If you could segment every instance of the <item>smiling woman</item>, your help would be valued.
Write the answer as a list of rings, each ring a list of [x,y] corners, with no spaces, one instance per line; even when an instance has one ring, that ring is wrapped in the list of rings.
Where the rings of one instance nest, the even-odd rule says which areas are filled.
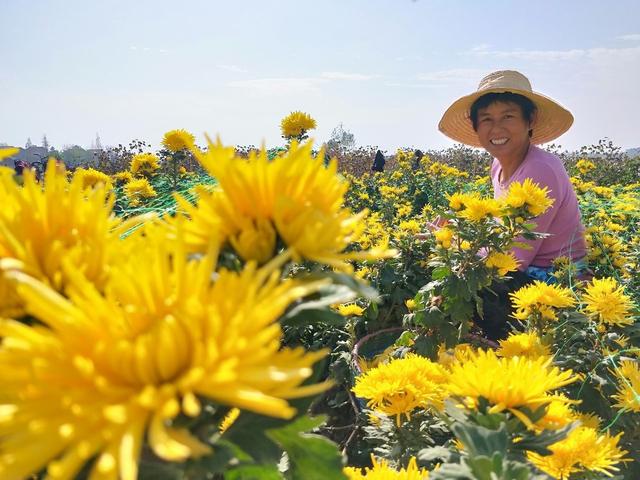
[[[553,261],[559,257],[568,257],[574,262],[580,275],[586,275],[583,259],[586,254],[584,230],[576,196],[566,170],[558,157],[535,146],[553,140],[568,130],[573,122],[573,115],[554,100],[532,90],[529,80],[517,71],[496,71],[481,79],[478,90],[455,101],[444,114],[439,124],[440,131],[455,140],[474,147],[482,147],[494,157],[491,172],[495,198],[504,196],[512,183],[528,180],[548,190],[553,203],[552,207],[534,219],[537,231],[548,236],[535,240],[521,240],[527,248],[513,248],[513,252],[518,260],[519,270],[497,296],[487,293],[482,297],[485,301],[485,318],[479,321],[492,337],[506,334],[506,321],[511,312],[507,294],[534,279],[553,282]]]

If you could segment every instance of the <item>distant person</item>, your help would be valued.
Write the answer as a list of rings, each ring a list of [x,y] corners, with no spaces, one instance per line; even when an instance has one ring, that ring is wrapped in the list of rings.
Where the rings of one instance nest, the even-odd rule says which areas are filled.
[[[24,172],[25,168],[29,168],[29,165],[25,161],[21,160],[16,160],[14,166],[14,173],[13,178],[15,182],[22,186],[24,183]]]
[[[416,149],[414,153],[414,160],[413,169],[415,170],[419,169],[421,160],[424,156],[424,154],[421,150],[417,149]]]
[[[545,238],[530,240],[518,239],[529,245],[529,249],[516,248],[512,250],[519,262],[519,269],[505,284],[491,285],[495,292],[482,291],[484,319],[478,321],[487,335],[496,339],[505,337],[508,332],[507,320],[512,311],[508,294],[537,279],[550,283],[555,281],[553,274],[553,260],[564,255],[574,262],[580,278],[588,278],[590,272],[586,263],[586,245],[583,225],[576,195],[562,161],[555,155],[536,146],[554,140],[568,130],[573,122],[573,115],[553,99],[533,91],[529,80],[521,73],[507,70],[493,72],[482,79],[476,92],[464,96],[454,102],[444,114],[439,124],[440,131],[454,140],[473,147],[483,147],[493,158],[491,173],[495,199],[503,196],[512,182],[529,179],[543,188],[547,188],[554,203],[546,212],[533,220],[537,225],[535,231],[547,234]]]
[[[377,150],[373,163],[371,170],[377,172],[383,172],[384,170],[385,162],[385,158],[381,151]]]

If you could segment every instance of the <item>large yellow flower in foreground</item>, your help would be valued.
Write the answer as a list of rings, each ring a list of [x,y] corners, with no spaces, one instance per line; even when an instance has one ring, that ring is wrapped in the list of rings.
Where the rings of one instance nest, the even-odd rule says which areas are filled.
[[[209,448],[183,428],[172,424],[177,415],[198,416],[201,411],[201,398],[274,417],[289,418],[296,413],[286,399],[311,395],[326,389],[328,384],[300,385],[312,372],[312,365],[327,352],[306,353],[302,348],[281,348],[282,333],[278,319],[290,303],[318,288],[319,284],[304,284],[291,280],[282,281],[274,263],[264,270],[250,264],[241,272],[218,271],[212,284],[213,254],[190,262],[180,247],[166,247],[163,237],[157,238],[132,236],[143,248],[115,267],[104,297],[75,269],[71,269],[67,300],[43,284],[23,274],[14,274],[30,313],[42,323],[30,326],[11,320],[0,321],[0,375],[3,384],[0,394],[0,477],[4,480],[21,479],[47,466],[51,479],[73,479],[86,462],[93,461],[91,478],[136,480],[140,452],[145,437],[156,455],[167,461],[180,461],[208,453]]]
[[[377,460],[372,454],[372,467],[363,469],[351,467],[345,467],[344,472],[349,480],[425,480],[429,478],[429,472],[425,469],[419,469],[415,457],[410,458],[407,468],[402,468],[397,470],[390,467],[387,460],[383,459]]]
[[[191,220],[186,227],[187,242],[194,251],[203,251],[211,241],[228,242],[242,258],[263,263],[274,257],[278,238],[290,251],[296,261],[303,258],[345,269],[345,260],[383,258],[396,254],[383,246],[364,252],[344,252],[356,240],[364,229],[364,212],[355,215],[342,205],[349,185],[336,174],[337,164],[332,161],[327,168],[323,164],[323,154],[313,157],[311,142],[299,147],[295,142],[286,153],[270,161],[263,148],[259,154],[251,153],[248,159],[236,157],[233,147],[224,147],[219,143],[210,143],[208,152],[193,151],[200,162],[218,182],[219,188],[209,192],[203,188],[198,190],[199,199],[195,206],[178,196],[178,204]]]
[[[395,415],[398,426],[403,414],[409,419],[412,412],[418,408],[425,409],[430,407],[441,408],[447,393],[448,372],[444,367],[421,356],[410,354],[403,358],[396,359],[369,370],[357,379],[353,392],[359,397],[368,399],[368,407],[389,416]]]
[[[630,325],[634,323],[634,320],[630,313],[633,308],[633,304],[631,298],[625,294],[623,288],[617,283],[615,279],[609,278],[595,279],[585,288],[585,293],[581,299],[586,303],[585,312],[600,322],[606,324],[619,326]]]
[[[614,372],[618,380],[617,392],[613,397],[618,401],[614,406],[636,413],[640,413],[640,368],[636,361],[629,360],[621,362],[619,369],[618,367]]]
[[[56,169],[55,162],[50,161],[45,174],[44,185],[38,184],[30,171],[25,172],[24,186],[17,185],[9,175],[0,175],[0,197],[4,202],[0,212],[0,261],[3,269],[16,269],[21,270],[50,285],[57,291],[63,291],[65,280],[62,265],[63,260],[78,267],[88,279],[98,285],[103,285],[107,275],[106,266],[117,252],[116,241],[120,232],[115,229],[122,224],[112,213],[114,198],[101,187],[85,190],[84,178],[76,175],[70,183],[64,173]]]
[[[533,315],[539,314],[544,319],[553,321],[557,320],[557,315],[555,309],[571,307],[575,305],[576,301],[570,289],[565,288],[557,285],[552,285],[536,280],[531,284],[523,287],[514,293],[510,293],[511,301],[515,311],[514,317],[523,321]]]
[[[627,452],[617,447],[622,433],[612,436],[607,433],[600,435],[595,429],[584,426],[580,426],[569,433],[565,439],[548,447],[552,454],[545,456],[532,452],[528,452],[527,457],[536,467],[559,480],[569,480],[572,474],[584,472],[597,472],[610,476],[619,469],[615,466],[625,460],[624,457]]]
[[[10,147],[6,148],[0,148],[0,161],[2,161],[15,155],[19,153],[20,149],[13,147]]]
[[[542,357],[535,359],[523,357],[500,358],[492,351],[479,350],[467,360],[455,363],[450,368],[450,393],[461,398],[471,407],[476,406],[481,396],[491,404],[490,413],[509,410],[526,424],[530,423],[525,415],[517,409],[524,407],[534,410],[551,402],[554,391],[579,379],[571,370],[563,371],[551,366],[551,359]]]
[[[499,202],[493,199],[487,198],[486,199],[469,197],[465,201],[463,210],[457,211],[456,215],[461,218],[464,218],[473,222],[478,222],[482,220],[500,216],[502,212],[502,208]]]
[[[294,111],[282,119],[281,124],[281,128],[282,136],[286,138],[294,138],[303,136],[308,131],[316,128],[316,122],[309,114],[298,111]]]
[[[549,191],[547,187],[542,188],[527,177],[523,182],[515,182],[511,183],[507,192],[500,200],[505,207],[511,209],[517,209],[524,208],[529,215],[535,217],[540,215],[553,205],[554,199],[549,197]]]

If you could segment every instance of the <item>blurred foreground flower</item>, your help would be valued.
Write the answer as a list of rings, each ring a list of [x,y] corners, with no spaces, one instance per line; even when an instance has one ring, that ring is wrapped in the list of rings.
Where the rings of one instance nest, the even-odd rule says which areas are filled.
[[[248,159],[237,157],[233,147],[223,147],[218,140],[217,144],[210,143],[206,154],[194,148],[193,153],[206,170],[218,181],[219,188],[212,191],[202,188],[198,190],[199,200],[195,206],[182,197],[177,197],[178,204],[191,221],[186,224],[186,240],[192,251],[203,251],[210,242],[228,242],[245,261],[254,260],[263,263],[275,256],[279,239],[297,262],[302,258],[348,270],[347,260],[381,259],[395,255],[395,251],[388,249],[384,243],[367,251],[349,252],[344,251],[357,239],[364,229],[363,219],[367,212],[355,214],[343,206],[348,184],[337,175],[335,161],[324,167],[322,151],[314,158],[311,143],[299,146],[294,142],[286,153],[270,161],[264,148],[257,154],[252,151]]]
[[[0,174],[0,196],[4,203],[0,211],[0,265],[3,270],[20,270],[49,285],[55,290],[60,292],[64,290],[66,279],[62,266],[63,261],[70,263],[80,270],[87,279],[102,289],[107,275],[106,266],[117,253],[115,242],[119,236],[116,229],[122,222],[111,213],[114,199],[102,186],[85,190],[85,175],[76,175],[70,183],[65,174],[57,169],[54,161],[49,161],[44,178],[44,186],[36,181],[32,172],[25,171],[24,187],[17,185],[9,175]],[[22,304],[7,279],[0,278],[5,294],[0,297],[0,313],[9,314],[3,309]]]
[[[317,289],[323,282],[305,284],[291,280],[281,281],[277,261],[260,270],[251,262],[240,272],[219,271],[211,282],[217,251],[190,262],[180,245],[167,244],[163,235],[131,236],[133,255],[115,265],[104,297],[76,268],[69,264],[68,300],[37,280],[20,273],[12,273],[29,312],[40,321],[32,327],[13,320],[0,320],[0,375],[3,381],[0,397],[0,479],[20,479],[47,467],[51,479],[74,479],[85,463],[93,461],[91,478],[137,479],[139,454],[145,437],[156,456],[168,461],[180,461],[209,453],[209,447],[185,428],[176,427],[172,421],[180,414],[195,418],[202,410],[200,398],[274,417],[290,418],[296,413],[286,400],[315,394],[329,387],[327,383],[300,386],[312,373],[312,365],[326,355],[326,351],[308,352],[301,348],[281,348],[282,331],[277,320],[290,303]]]

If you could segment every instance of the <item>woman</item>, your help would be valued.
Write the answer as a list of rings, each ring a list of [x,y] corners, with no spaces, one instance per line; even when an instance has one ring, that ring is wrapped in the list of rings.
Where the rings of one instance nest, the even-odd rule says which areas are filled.
[[[512,280],[503,284],[497,296],[483,292],[485,318],[480,321],[486,333],[497,338],[506,334],[506,318],[511,313],[508,292],[516,290],[533,279],[553,282],[553,259],[562,256],[569,257],[576,265],[580,275],[585,275],[588,270],[585,262],[586,246],[577,197],[560,158],[535,146],[554,140],[568,130],[573,122],[572,114],[555,101],[539,93],[533,92],[529,80],[518,71],[495,71],[482,79],[476,92],[458,99],[446,111],[439,124],[440,131],[454,140],[475,147],[482,147],[494,157],[491,173],[495,199],[502,196],[513,181],[523,182],[527,177],[542,187],[547,187],[554,202],[551,208],[534,220],[537,225],[536,231],[548,234],[545,238],[524,242],[529,244],[530,249],[513,248],[514,253],[519,261],[519,272],[514,275]]]

